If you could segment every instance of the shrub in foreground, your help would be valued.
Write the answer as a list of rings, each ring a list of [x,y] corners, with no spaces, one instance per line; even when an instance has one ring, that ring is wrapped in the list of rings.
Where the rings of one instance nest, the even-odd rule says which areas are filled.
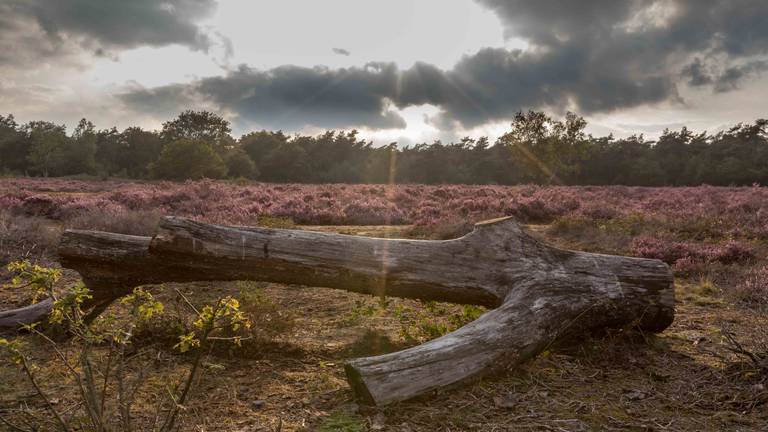
[[[0,352],[16,363],[42,401],[49,416],[45,421],[64,431],[85,430],[103,432],[136,430],[132,410],[137,395],[145,383],[146,365],[137,364],[143,355],[132,347],[138,326],[163,313],[163,304],[155,300],[151,293],[139,287],[118,303],[127,318],[117,319],[113,314],[92,322],[80,307],[92,297],[89,291],[81,282],[60,295],[57,288],[62,274],[59,270],[33,265],[28,260],[9,264],[8,270],[13,276],[11,285],[15,287],[29,287],[36,298],[45,296],[53,300],[53,308],[47,324],[65,329],[71,337],[71,344],[77,351],[73,356],[68,345],[64,346],[50,337],[39,322],[23,327],[49,345],[58,363],[67,371],[63,374],[51,374],[45,383],[38,365],[34,364],[19,338],[10,340],[0,338]],[[197,309],[179,292],[194,314],[194,321],[191,330],[180,336],[175,348],[182,352],[193,351],[194,355],[189,371],[177,385],[166,387],[166,395],[159,395],[154,423],[138,429],[167,432],[180,429],[178,419],[185,411],[194,386],[198,381],[204,353],[210,352],[214,341],[228,340],[239,346],[241,337],[236,332],[241,328],[250,328],[250,323],[239,309],[239,301],[230,297],[220,298],[216,302]],[[68,409],[61,408],[51,396],[51,388],[70,388],[74,385],[77,403]],[[25,430],[11,419],[0,416],[2,423],[16,430]],[[39,423],[41,419],[30,412],[21,411],[28,416],[23,421]],[[129,376],[128,371],[136,366],[140,371],[137,376]],[[34,424],[34,430],[42,429],[43,424]]]

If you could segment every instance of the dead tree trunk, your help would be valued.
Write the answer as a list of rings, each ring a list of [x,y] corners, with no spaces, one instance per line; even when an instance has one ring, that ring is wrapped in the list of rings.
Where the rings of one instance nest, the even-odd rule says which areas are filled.
[[[345,367],[348,379],[357,397],[367,402],[381,405],[411,398],[432,390],[515,365],[537,354],[559,338],[598,328],[635,326],[648,331],[662,331],[672,322],[674,314],[674,294],[670,269],[661,261],[560,250],[546,245],[525,233],[510,218],[478,223],[472,233],[458,239],[439,241],[381,239],[293,230],[216,226],[168,216],[162,220],[159,232],[153,239],[69,230],[64,236],[60,250],[62,265],[78,270],[92,290],[104,292],[97,296],[101,304],[124,294],[134,286],[158,282],[205,280],[255,280],[337,288],[364,293],[482,305],[495,308],[461,329],[424,344],[400,352],[348,361]]]

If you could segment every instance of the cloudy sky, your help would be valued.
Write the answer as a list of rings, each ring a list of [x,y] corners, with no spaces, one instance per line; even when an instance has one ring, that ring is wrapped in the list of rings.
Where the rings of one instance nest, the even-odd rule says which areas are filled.
[[[403,144],[464,136],[501,135],[518,110],[542,109],[557,117],[570,110],[588,118],[591,133],[625,135],[637,131],[653,137],[666,127],[715,131],[734,123],[768,117],[768,0],[390,0],[383,2],[352,0],[1,0],[0,5],[0,112],[13,113],[20,122],[41,119],[72,125],[83,116],[102,127],[139,125],[153,130],[185,108],[214,110],[231,120],[235,134],[262,128],[298,132],[356,128],[379,144],[398,140]]]

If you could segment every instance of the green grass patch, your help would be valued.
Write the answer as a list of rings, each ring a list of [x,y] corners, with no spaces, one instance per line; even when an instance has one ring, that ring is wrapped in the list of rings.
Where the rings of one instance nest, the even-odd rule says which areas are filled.
[[[341,411],[336,411],[322,421],[316,430],[319,432],[363,432],[368,430],[364,419],[358,415]]]

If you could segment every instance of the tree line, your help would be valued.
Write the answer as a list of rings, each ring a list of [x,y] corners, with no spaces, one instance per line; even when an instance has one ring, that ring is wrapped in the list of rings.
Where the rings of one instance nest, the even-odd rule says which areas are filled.
[[[245,178],[269,182],[338,183],[508,184],[535,183],[541,184],[675,186],[708,184],[715,185],[768,185],[768,120],[741,123],[717,134],[695,133],[684,127],[677,131],[666,130],[655,142],[638,135],[619,139],[612,136],[596,137],[585,133],[586,120],[570,112],[561,121],[538,111],[519,112],[511,122],[510,131],[492,143],[485,137],[475,139],[467,137],[452,143],[433,142],[401,147],[394,143],[378,147],[358,137],[358,132],[332,131],[312,136],[262,130],[245,134],[238,139],[232,138],[230,123],[222,117],[208,111],[184,111],[177,118],[164,123],[161,131],[149,131],[133,126],[119,132],[116,128],[99,130],[89,121],[83,118],[69,135],[65,126],[45,121],[18,124],[12,115],[0,116],[0,175],[52,176],[88,175],[151,179]]]

